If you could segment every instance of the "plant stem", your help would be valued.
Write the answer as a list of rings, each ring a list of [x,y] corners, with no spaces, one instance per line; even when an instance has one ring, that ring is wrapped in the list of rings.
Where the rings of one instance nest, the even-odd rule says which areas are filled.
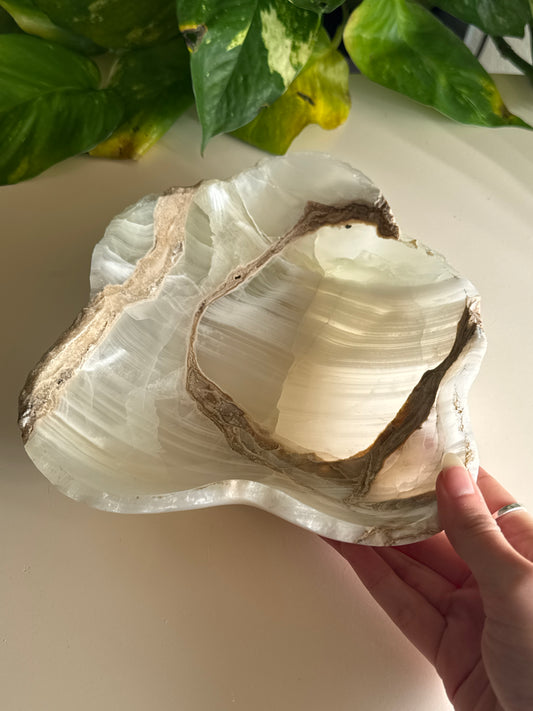
[[[331,41],[331,45],[333,49],[338,49],[342,41],[344,29],[350,14],[350,9],[347,3],[342,4],[342,20],[340,24],[336,30],[335,34]]]
[[[527,76],[533,84],[533,66],[517,54],[507,42],[502,37],[492,36],[491,37],[502,56],[509,60]]]

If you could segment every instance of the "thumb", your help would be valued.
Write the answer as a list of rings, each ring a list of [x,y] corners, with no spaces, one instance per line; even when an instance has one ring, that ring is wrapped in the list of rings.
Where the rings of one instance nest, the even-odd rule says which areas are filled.
[[[466,563],[472,572],[480,588],[482,595],[500,594],[510,589],[522,572],[522,558],[507,541],[489,510],[479,489],[470,474],[455,455],[446,455],[443,464],[443,470],[439,475],[436,488],[440,522],[455,550]]]

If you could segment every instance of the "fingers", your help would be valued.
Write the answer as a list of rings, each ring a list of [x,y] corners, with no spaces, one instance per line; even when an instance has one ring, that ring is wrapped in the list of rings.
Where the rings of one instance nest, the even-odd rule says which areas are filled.
[[[425,565],[410,557],[394,547],[375,548],[376,553],[385,561],[401,580],[405,582],[408,586],[417,591],[443,615],[448,611],[450,602],[450,594],[457,590],[457,586],[444,577]]]
[[[484,469],[480,467],[477,480],[478,487],[481,491],[490,511],[494,512],[505,505],[513,501],[513,497],[498,481],[488,474]]]
[[[533,562],[533,519],[527,511],[517,511],[509,515],[502,516],[497,522],[505,537],[518,552],[529,560]],[[487,473],[484,469],[480,468],[477,483],[490,511],[495,512],[514,500],[512,495],[495,479]]]
[[[442,471],[437,480],[437,496],[440,520],[453,547],[470,568],[479,585],[482,594],[501,594],[521,578],[524,572],[525,560],[507,541],[491,513],[480,490],[466,469],[461,466],[449,466]]]
[[[397,546],[394,548],[401,551],[406,555],[431,569],[447,580],[455,586],[461,587],[470,574],[472,573],[466,564],[455,551],[443,531],[427,539],[416,543]]]
[[[434,664],[436,654],[445,624],[443,617],[433,605],[429,603],[421,593],[411,587],[398,576],[386,561],[371,548],[366,546],[342,543],[336,543],[334,546],[351,565],[364,585],[376,601],[411,642]]]

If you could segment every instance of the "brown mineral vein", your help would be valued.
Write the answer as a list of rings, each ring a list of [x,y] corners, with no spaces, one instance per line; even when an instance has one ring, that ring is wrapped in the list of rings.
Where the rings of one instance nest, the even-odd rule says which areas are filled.
[[[201,410],[222,432],[233,450],[255,462],[288,474],[312,474],[335,481],[351,482],[353,489],[346,502],[350,504],[368,492],[375,477],[381,469],[386,458],[396,451],[427,418],[435,401],[439,386],[445,374],[474,336],[479,325],[479,317],[475,309],[467,303],[457,327],[456,338],[448,355],[438,366],[424,373],[397,414],[369,448],[345,459],[326,461],[314,453],[303,453],[290,450],[275,440],[237,405],[232,398],[207,377],[198,364],[195,349],[198,325],[208,306],[246,281],[292,241],[323,226],[359,221],[375,224],[379,234],[384,237],[397,238],[398,232],[387,203],[382,199],[373,205],[357,203],[336,207],[308,203],[304,215],[294,227],[254,261],[233,271],[216,291],[201,303],[193,319],[187,358],[187,389]]]
[[[426,491],[426,492],[401,498],[390,499],[378,501],[370,501],[366,500],[357,502],[358,511],[381,511],[385,512],[400,511],[407,509],[411,511],[419,507],[423,507],[436,502],[436,490]]]
[[[154,298],[163,283],[163,279],[182,253],[186,218],[190,202],[196,191],[196,187],[174,189],[157,201],[154,213],[154,241],[151,249],[138,261],[132,274],[123,284],[108,285],[95,295],[72,324],[43,357],[28,377],[19,398],[19,423],[24,443],[28,440],[38,418],[55,409],[62,391],[72,376],[77,373],[94,347],[102,341],[120,316],[126,306],[148,298]]]
[[[412,541],[417,535],[417,527],[409,529],[404,525],[377,526],[369,528],[353,542],[359,544],[369,543],[371,545],[376,544],[382,546],[389,546],[408,543]],[[436,527],[428,527],[423,529],[424,537],[428,537],[438,533],[443,529]],[[373,539],[376,543],[371,543]]]

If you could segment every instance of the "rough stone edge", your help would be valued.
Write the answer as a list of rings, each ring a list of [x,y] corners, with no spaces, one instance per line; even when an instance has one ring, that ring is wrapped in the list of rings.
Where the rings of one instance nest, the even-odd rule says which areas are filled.
[[[126,306],[156,296],[166,275],[182,254],[186,220],[190,203],[199,186],[172,189],[158,199],[154,212],[154,240],[151,249],[138,261],[132,274],[124,283],[106,286],[93,297],[72,324],[43,356],[28,376],[19,398],[19,424],[24,444],[28,441],[37,420],[56,408],[62,391],[72,376],[77,373],[95,346],[104,339],[122,313]]]
[[[380,237],[398,239],[399,232],[387,202],[381,195],[373,205],[355,202],[338,206],[323,205],[315,202],[307,203],[304,213],[296,225],[254,260],[233,270],[216,290],[201,302],[193,318],[187,357],[187,389],[202,413],[218,427],[233,450],[254,462],[274,469],[290,476],[312,474],[331,481],[350,482],[353,490],[344,502],[349,506],[356,503],[367,493],[387,457],[397,450],[426,419],[435,401],[440,384],[445,374],[476,334],[481,323],[476,302],[467,300],[457,327],[456,337],[449,353],[440,364],[424,373],[397,414],[368,448],[345,459],[326,461],[315,454],[291,451],[275,440],[239,407],[231,397],[206,376],[199,366],[195,350],[197,331],[201,318],[210,304],[229,293],[255,274],[273,257],[278,254],[291,242],[322,227],[357,222],[374,224]]]

